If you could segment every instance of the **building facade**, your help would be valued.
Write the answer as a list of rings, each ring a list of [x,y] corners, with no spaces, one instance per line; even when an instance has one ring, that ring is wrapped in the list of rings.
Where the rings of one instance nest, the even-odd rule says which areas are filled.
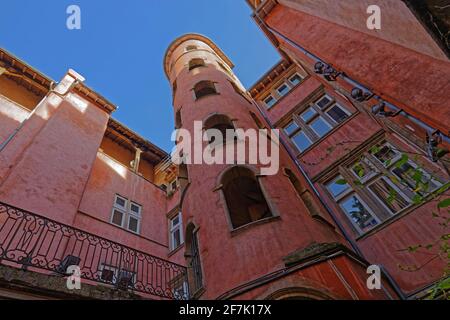
[[[100,299],[391,299],[419,298],[443,276],[447,261],[430,247],[426,253],[414,246],[434,243],[449,230],[436,218],[437,204],[448,188],[448,149],[450,67],[444,50],[404,2],[381,0],[382,11],[397,18],[395,26],[386,21],[382,31],[368,31],[365,24],[348,18],[348,14],[367,10],[365,0],[355,7],[349,0],[326,6],[320,1],[249,1],[255,21],[272,42],[283,58],[249,89],[244,88],[233,71],[233,63],[213,41],[203,35],[189,34],[177,38],[166,51],[163,66],[173,93],[175,127],[194,134],[196,121],[202,121],[201,130],[280,129],[280,137],[267,136],[279,146],[279,171],[274,175],[262,174],[263,163],[206,164],[172,163],[170,155],[111,117],[116,106],[84,84],[84,77],[71,70],[57,83],[4,50],[0,52],[0,298],[33,299],[87,298]],[[246,139],[234,139],[201,141],[202,147],[229,148],[245,144]],[[380,266],[381,282],[378,290],[367,285],[369,265]],[[70,290],[68,283],[73,265],[81,281],[81,289]]]

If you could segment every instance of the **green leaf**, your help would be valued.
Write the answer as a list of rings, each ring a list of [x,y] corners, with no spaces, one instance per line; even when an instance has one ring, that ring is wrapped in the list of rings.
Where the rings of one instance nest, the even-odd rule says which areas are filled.
[[[335,181],[336,184],[341,185],[346,185],[347,183],[348,182],[344,179],[339,179]]]
[[[396,168],[400,168],[402,166],[407,162],[409,158],[408,155],[404,154],[403,153],[400,159],[396,164]]]
[[[450,205],[450,198],[448,198],[438,203],[438,207],[441,208],[449,207]]]

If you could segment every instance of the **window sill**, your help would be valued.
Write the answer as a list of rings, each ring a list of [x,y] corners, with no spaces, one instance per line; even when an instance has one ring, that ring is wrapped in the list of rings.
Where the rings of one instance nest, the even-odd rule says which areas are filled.
[[[282,220],[280,216],[273,216],[271,217],[270,217],[255,221],[231,230],[231,237],[237,236],[238,235],[242,233],[251,228],[268,223]]]

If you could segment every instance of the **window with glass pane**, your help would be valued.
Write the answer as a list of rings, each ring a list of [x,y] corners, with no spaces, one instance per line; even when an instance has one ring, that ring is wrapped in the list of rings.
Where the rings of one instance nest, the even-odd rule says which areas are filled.
[[[321,117],[319,117],[313,121],[310,125],[311,127],[316,133],[320,138],[330,131],[332,127]]]
[[[312,143],[310,139],[305,135],[303,131],[300,131],[292,137],[292,141],[293,141],[300,151],[303,151],[309,147]]]
[[[137,218],[130,215],[129,217],[129,221],[128,228],[129,230],[134,232],[138,232],[138,220]]]
[[[137,233],[139,230],[139,224],[141,213],[141,206],[137,204],[132,202],[130,205],[130,209],[128,221],[128,228],[129,230]]]
[[[303,120],[303,121],[307,122],[311,120],[317,113],[311,106],[310,108],[306,109],[300,116]]]
[[[334,179],[334,180],[329,183],[328,182],[327,188],[333,196],[334,198],[338,198],[339,196],[343,194],[347,191],[351,189],[349,185],[342,177],[343,176],[339,176]]]
[[[400,154],[396,151],[394,149],[391,145],[387,144],[385,144],[377,150],[378,151],[374,153],[374,155],[380,162],[386,166],[388,166],[391,164],[400,157]]]
[[[271,96],[269,96],[264,100],[265,104],[269,107],[271,107],[276,103],[276,99]]]
[[[370,163],[371,162],[367,159],[365,158],[360,161],[356,162],[351,168],[352,173],[362,182],[363,182],[377,174],[378,172],[374,165]]]
[[[298,74],[294,74],[293,76],[289,78],[289,82],[290,81],[292,85],[296,85],[302,81],[302,79]]]
[[[172,250],[173,250],[179,247],[184,241],[183,242],[182,227],[182,222],[181,213],[178,213],[170,222],[170,245]]]
[[[122,226],[124,213],[118,210],[113,210],[112,223],[119,226]]]
[[[354,194],[343,200],[340,204],[346,214],[351,221],[358,227],[360,232],[365,232],[378,224],[377,220],[369,211],[356,195]]]
[[[390,211],[390,212],[394,214],[398,212],[407,207],[409,203],[401,193],[386,179],[386,178],[382,177],[378,179],[368,187],[373,193],[379,201],[385,205]]]
[[[286,133],[286,134],[290,135],[295,132],[295,131],[298,127],[298,125],[294,122],[292,122],[288,124],[284,129]]]
[[[336,104],[330,108],[326,113],[337,123],[341,123],[342,122],[350,116],[343,110],[343,108]]]
[[[400,180],[403,185],[407,186],[412,193],[416,193],[422,196],[427,194],[441,185],[438,181],[434,180],[430,175],[420,168],[415,165],[410,161],[408,161],[400,166],[392,168],[392,173],[394,173]]]
[[[326,107],[332,100],[327,96],[323,96],[323,97],[318,100],[317,99],[316,105],[320,107],[322,109]]]
[[[279,87],[278,88],[277,90],[280,96],[283,96],[288,93],[290,89],[287,85],[288,84],[284,84]]]

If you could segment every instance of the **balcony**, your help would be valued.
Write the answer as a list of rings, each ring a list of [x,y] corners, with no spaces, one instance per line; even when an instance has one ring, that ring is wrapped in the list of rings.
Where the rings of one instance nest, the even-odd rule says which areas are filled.
[[[80,270],[80,277],[90,284],[100,284],[112,287],[116,289],[141,293],[145,297],[149,296],[167,299],[183,300],[189,298],[188,292],[187,269],[182,266],[103,238],[9,205],[4,203],[0,202],[0,264],[51,275],[67,276],[68,266],[78,266]]]

